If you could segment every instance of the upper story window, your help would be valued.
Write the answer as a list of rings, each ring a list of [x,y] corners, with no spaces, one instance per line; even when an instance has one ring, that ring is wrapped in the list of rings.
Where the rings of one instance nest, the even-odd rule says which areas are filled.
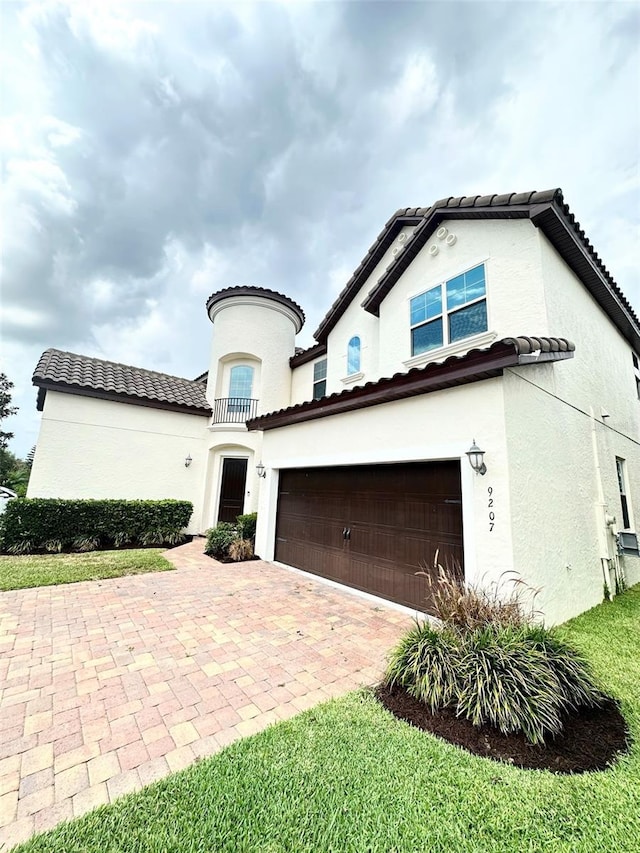
[[[636,386],[638,399],[640,399],[640,363],[638,357],[636,353],[632,353],[632,357],[633,361]]]
[[[487,316],[485,270],[482,264],[432,288],[410,300],[411,348],[412,357],[488,330]]]
[[[314,364],[313,389],[313,399],[315,400],[325,396],[326,392],[327,359],[324,359]]]
[[[627,489],[625,464],[625,460],[616,457],[616,462],[617,476],[620,495],[622,514],[623,529],[627,530],[630,529],[630,515],[627,494]]]
[[[354,336],[349,340],[347,352],[347,375],[350,376],[353,374],[360,372],[361,358],[361,342],[359,336]]]
[[[249,401],[252,395],[254,368],[247,365],[238,365],[231,368],[230,372],[229,393],[229,411],[241,411],[248,410],[250,405]]]

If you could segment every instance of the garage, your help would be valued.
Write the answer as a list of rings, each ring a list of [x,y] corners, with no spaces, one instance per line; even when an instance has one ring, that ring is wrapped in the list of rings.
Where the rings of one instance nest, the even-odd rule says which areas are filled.
[[[439,563],[452,572],[456,566],[463,569],[462,508],[459,461],[448,461],[284,470],[280,472],[276,531],[275,560],[419,610],[429,610],[426,578],[415,575],[420,570],[432,570],[437,550]]]

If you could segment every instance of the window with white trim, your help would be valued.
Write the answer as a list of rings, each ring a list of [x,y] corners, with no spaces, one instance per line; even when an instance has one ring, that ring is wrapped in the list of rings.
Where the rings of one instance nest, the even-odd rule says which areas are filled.
[[[484,263],[443,282],[410,300],[411,354],[415,356],[444,346],[486,331],[488,327],[487,315],[485,274]]]
[[[238,365],[231,368],[230,372],[229,395],[228,410],[234,412],[249,411],[253,384],[254,368],[247,365]]]
[[[326,394],[327,359],[322,360],[314,363],[313,390],[313,400],[323,398]]]
[[[347,377],[360,372],[361,356],[361,342],[359,336],[354,336],[348,341],[347,356]]]
[[[616,468],[620,497],[622,513],[622,526],[625,531],[631,528],[630,518],[630,514],[627,496],[626,467],[624,459],[616,457]]]
[[[640,399],[640,361],[638,357],[634,351],[632,357],[634,369],[636,388],[638,399]]]

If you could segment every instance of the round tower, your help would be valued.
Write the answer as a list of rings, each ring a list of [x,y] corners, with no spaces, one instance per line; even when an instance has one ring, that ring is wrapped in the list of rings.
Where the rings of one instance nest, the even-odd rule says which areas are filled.
[[[290,401],[291,371],[288,360],[295,354],[295,336],[302,328],[305,314],[299,305],[284,295],[268,289],[251,286],[237,286],[223,289],[211,295],[207,302],[208,315],[213,324],[213,338],[207,396],[213,407],[216,400],[245,396],[255,401],[251,408],[251,416],[286,407]]]

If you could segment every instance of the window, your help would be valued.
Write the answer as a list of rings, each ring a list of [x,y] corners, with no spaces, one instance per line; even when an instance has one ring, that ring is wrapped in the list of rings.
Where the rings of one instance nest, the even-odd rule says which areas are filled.
[[[626,476],[625,465],[625,460],[616,457],[616,465],[622,512],[623,529],[631,529],[629,508],[627,498]]]
[[[353,374],[360,372],[360,355],[361,345],[359,336],[354,336],[349,341],[347,355],[347,375],[350,376]]]
[[[428,290],[410,300],[411,350],[412,357],[488,330],[484,265],[480,265]]]
[[[231,412],[241,412],[249,410],[252,391],[254,368],[246,365],[241,365],[232,367],[230,372],[229,399],[228,410]]]
[[[635,376],[636,388],[638,399],[640,399],[640,363],[638,357],[635,353],[632,353],[632,356]]]
[[[325,359],[314,364],[313,389],[313,398],[314,400],[322,398],[326,395],[327,360]]]

